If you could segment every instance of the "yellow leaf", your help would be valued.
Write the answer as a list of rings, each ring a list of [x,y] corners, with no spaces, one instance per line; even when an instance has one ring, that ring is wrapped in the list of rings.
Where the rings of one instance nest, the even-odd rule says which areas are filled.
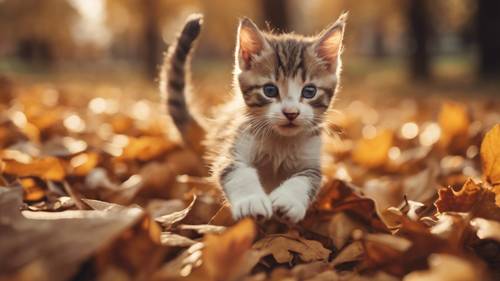
[[[30,178],[20,179],[21,186],[23,187],[23,200],[28,202],[33,201],[39,201],[45,197],[45,192],[43,188],[38,185],[34,179]]]
[[[369,168],[374,168],[382,166],[387,162],[388,156],[388,152],[393,142],[393,132],[389,130],[383,130],[373,138],[369,139],[363,139],[358,142],[353,152],[352,158],[356,163],[360,164]]]
[[[470,120],[466,106],[462,104],[454,102],[445,102],[442,106],[441,110],[438,116],[438,122],[442,132],[441,137],[439,142],[441,146],[446,147],[452,142],[455,137],[460,136],[466,135],[470,124]]]
[[[15,175],[19,177],[34,176],[39,177],[45,180],[52,180],[59,181],[65,178],[65,173],[64,168],[61,163],[57,158],[53,157],[44,157],[46,158],[35,159],[28,163],[22,163],[15,160],[8,159],[4,159],[5,166],[4,171],[5,173]]]
[[[491,130],[487,132],[482,142],[480,152],[482,163],[482,167],[483,173],[487,181],[494,186],[500,184],[500,124],[496,124]]]
[[[87,175],[90,171],[96,167],[99,161],[99,155],[96,153],[90,152],[92,153],[83,153],[76,156],[72,157],[70,161],[70,165],[72,169],[72,174],[75,175],[79,176],[83,176]]]

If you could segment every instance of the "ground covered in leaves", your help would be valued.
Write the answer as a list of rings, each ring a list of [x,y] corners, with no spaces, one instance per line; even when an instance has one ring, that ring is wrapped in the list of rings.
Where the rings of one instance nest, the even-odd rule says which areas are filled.
[[[114,88],[94,87],[90,95],[79,88],[44,84],[24,85],[2,78],[0,82],[0,167],[1,175],[0,200],[0,280],[321,280],[402,280],[409,281],[500,280],[500,123],[500,101],[486,98],[464,102],[450,101],[434,98],[385,98],[374,102],[352,99],[341,112],[330,114],[330,136],[325,136],[323,188],[304,221],[294,227],[276,219],[266,222],[232,221],[218,189],[204,178],[206,170],[199,156],[183,148],[175,131],[157,103],[124,95]]]

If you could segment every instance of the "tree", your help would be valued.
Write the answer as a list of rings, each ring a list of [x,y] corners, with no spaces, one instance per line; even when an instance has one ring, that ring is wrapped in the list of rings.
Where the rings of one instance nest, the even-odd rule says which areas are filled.
[[[476,21],[479,50],[479,68],[480,74],[484,77],[489,77],[500,76],[500,17],[498,13],[500,10],[500,1],[494,0],[478,0],[478,7],[476,17]]]
[[[269,22],[270,26],[274,29],[276,29],[281,32],[287,32],[289,27],[289,20],[287,10],[287,0],[261,0],[262,13],[266,22]]]
[[[431,29],[427,3],[423,0],[410,0],[407,13],[409,26],[409,49],[411,50],[410,57],[410,71],[413,77],[417,79],[425,79],[429,78],[430,70],[430,59],[428,47],[430,35],[430,29]]]

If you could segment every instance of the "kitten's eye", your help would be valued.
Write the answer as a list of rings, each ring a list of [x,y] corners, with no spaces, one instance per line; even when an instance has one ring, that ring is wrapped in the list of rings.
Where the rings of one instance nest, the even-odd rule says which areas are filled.
[[[277,97],[279,93],[278,87],[272,84],[267,84],[263,86],[263,91],[265,96],[272,98]]]
[[[313,98],[316,94],[317,90],[316,86],[312,85],[306,85],[302,90],[302,97],[309,99]]]

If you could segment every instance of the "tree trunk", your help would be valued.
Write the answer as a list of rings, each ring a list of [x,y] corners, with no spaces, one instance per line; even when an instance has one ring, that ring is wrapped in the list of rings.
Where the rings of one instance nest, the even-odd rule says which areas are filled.
[[[479,57],[479,71],[481,76],[486,77],[500,77],[500,14],[499,16],[500,8],[500,1],[496,0],[478,0],[478,7],[476,17]]]
[[[287,0],[261,0],[261,6],[264,18],[265,21],[269,23],[271,28],[275,29],[281,32],[288,32],[289,24],[289,20],[287,10]]]
[[[146,71],[149,77],[157,77],[159,68],[158,67],[161,62],[161,53],[160,48],[161,40],[160,31],[158,27],[158,16],[157,9],[156,0],[143,0],[142,3],[143,3],[144,27],[144,48],[143,48]]]
[[[417,79],[428,79],[430,75],[430,59],[428,47],[430,36],[430,21],[427,9],[426,1],[422,0],[410,0],[408,12],[409,32],[410,38],[409,38],[410,60],[410,71],[413,77]]]

